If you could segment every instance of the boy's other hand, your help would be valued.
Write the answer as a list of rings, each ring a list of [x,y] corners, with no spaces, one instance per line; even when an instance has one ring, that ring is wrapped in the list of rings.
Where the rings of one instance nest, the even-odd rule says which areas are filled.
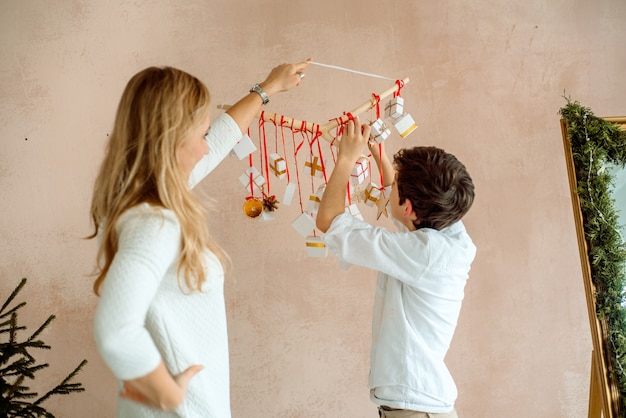
[[[361,124],[358,118],[348,121],[345,127],[339,147],[339,151],[338,158],[344,158],[352,162],[356,162],[363,153],[363,150],[369,140],[371,128],[368,124]]]

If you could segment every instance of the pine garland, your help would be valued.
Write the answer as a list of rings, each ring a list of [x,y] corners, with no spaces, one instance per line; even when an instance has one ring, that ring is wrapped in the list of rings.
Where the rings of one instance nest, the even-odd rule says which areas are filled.
[[[620,408],[622,412],[626,411],[626,299],[625,295],[626,277],[626,245],[619,231],[619,217],[611,192],[611,186],[614,180],[606,166],[609,163],[624,167],[626,163],[626,132],[620,130],[619,126],[593,115],[591,110],[567,99],[567,105],[560,110],[560,115],[568,122],[568,136],[571,143],[577,182],[577,192],[579,196],[592,279],[596,293],[596,312],[599,319],[606,321],[608,337],[609,372],[616,384],[620,394]]]

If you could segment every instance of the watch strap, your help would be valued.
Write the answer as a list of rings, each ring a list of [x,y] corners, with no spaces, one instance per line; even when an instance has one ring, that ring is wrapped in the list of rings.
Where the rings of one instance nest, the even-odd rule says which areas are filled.
[[[249,91],[251,93],[253,92],[259,94],[262,100],[264,105],[268,103],[269,102],[269,98],[266,93],[260,86],[259,84],[255,84]]]

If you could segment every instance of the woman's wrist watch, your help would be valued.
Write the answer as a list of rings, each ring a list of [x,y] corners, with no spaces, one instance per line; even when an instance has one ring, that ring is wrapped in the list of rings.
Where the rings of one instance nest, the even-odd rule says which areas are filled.
[[[263,106],[269,102],[269,98],[265,91],[261,88],[259,84],[255,84],[249,91],[251,93],[253,92],[259,94],[263,102]]]

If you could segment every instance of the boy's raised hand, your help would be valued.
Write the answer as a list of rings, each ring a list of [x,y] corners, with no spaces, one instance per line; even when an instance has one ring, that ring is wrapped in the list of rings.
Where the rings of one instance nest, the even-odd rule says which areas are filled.
[[[381,156],[383,157],[386,155],[384,143],[378,143],[375,141],[368,141],[368,147],[372,156],[377,163],[381,161]]]
[[[367,144],[369,140],[371,128],[368,124],[361,125],[358,117],[349,121],[348,121],[345,127],[339,147],[338,158],[345,159],[355,163],[363,153],[364,148]]]

